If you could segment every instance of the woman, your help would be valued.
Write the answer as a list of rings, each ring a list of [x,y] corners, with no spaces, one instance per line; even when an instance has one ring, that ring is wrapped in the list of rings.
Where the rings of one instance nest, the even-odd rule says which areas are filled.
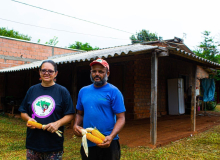
[[[63,149],[63,143],[64,139],[63,136],[58,136],[55,132],[59,130],[63,132],[64,130],[64,125],[71,121],[74,117],[75,110],[74,109],[70,94],[66,88],[62,86],[55,83],[54,80],[58,73],[57,69],[57,65],[51,60],[43,61],[39,69],[40,79],[41,77],[42,82],[31,87],[29,89],[19,109],[22,119],[26,121],[36,121],[39,123],[47,125],[42,129],[37,129],[27,123],[27,135],[26,140],[27,156],[27,160],[49,159],[52,160],[62,159]]]

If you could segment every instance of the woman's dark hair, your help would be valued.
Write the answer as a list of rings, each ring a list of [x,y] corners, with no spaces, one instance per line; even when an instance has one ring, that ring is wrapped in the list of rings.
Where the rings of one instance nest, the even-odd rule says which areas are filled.
[[[54,66],[54,70],[56,73],[57,69],[57,65],[54,61],[50,60],[46,60],[42,62],[39,68],[40,71],[42,66],[44,63],[49,63],[53,65]]]

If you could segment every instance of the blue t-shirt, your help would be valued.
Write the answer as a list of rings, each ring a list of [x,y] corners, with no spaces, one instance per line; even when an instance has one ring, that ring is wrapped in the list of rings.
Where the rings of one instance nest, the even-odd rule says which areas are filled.
[[[25,97],[19,109],[20,113],[26,113],[33,118],[38,122],[42,124],[46,124],[57,121],[62,118],[66,115],[75,113],[72,100],[68,90],[64,87],[60,85],[56,84],[50,87],[43,87],[40,83],[29,88]],[[63,144],[64,138],[59,136],[55,133],[51,133],[45,130],[39,129],[31,129],[27,126],[26,148],[29,149],[40,152],[48,152],[63,151]],[[64,132],[64,128],[63,126],[58,129]]]
[[[96,127],[100,132],[106,136],[110,135],[113,129],[116,122],[116,114],[121,113],[126,111],[125,108],[123,96],[117,87],[116,87],[111,84],[107,83],[107,84],[101,87],[95,87],[93,84],[82,88],[79,93],[78,98],[77,105],[76,109],[84,112],[83,121],[83,128]],[[89,141],[88,140],[88,147],[95,146],[95,144]],[[115,140],[119,138],[118,135],[113,139]]]

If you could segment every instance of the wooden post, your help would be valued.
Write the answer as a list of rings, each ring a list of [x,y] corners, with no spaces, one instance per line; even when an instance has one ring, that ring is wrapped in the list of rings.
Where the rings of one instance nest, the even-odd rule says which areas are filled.
[[[12,107],[12,117],[14,114],[14,104]]]
[[[155,145],[157,140],[157,84],[158,64],[158,58],[156,52],[152,52],[151,63],[151,100],[150,117],[150,141],[152,145]]]
[[[196,82],[197,70],[197,66],[195,65],[193,65],[192,74],[192,92],[191,96],[192,94],[191,99],[191,130],[195,132],[196,130]]]

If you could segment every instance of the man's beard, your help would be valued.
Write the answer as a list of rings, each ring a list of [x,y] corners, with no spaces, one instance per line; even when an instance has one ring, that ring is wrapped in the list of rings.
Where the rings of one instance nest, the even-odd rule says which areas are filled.
[[[97,75],[94,77],[94,80],[93,78],[91,74],[90,73],[90,78],[94,85],[97,86],[103,86],[107,81],[108,79],[107,72],[103,79],[101,79],[102,78]],[[96,82],[98,81],[94,81],[95,78],[100,78],[100,80],[101,81]]]

